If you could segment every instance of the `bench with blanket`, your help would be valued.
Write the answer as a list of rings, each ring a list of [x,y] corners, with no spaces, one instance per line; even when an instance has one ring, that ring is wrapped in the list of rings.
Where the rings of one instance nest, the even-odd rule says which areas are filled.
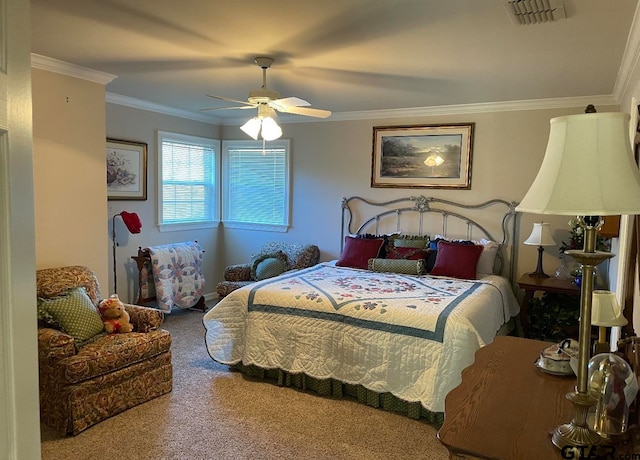
[[[262,247],[259,253],[253,256],[251,263],[236,264],[226,267],[224,273],[224,281],[218,283],[216,291],[221,298],[235,290],[265,277],[273,276],[289,270],[307,268],[317,264],[320,258],[320,251],[317,245],[286,242],[269,242]],[[273,259],[278,259],[281,263],[271,263]]]
[[[139,273],[139,292],[136,304],[144,305],[155,300],[158,309],[170,314],[172,307],[187,308],[197,307],[205,311],[203,292],[205,282],[201,267],[204,250],[195,242],[183,242],[149,247],[145,249],[139,248],[137,256],[132,256],[138,265]]]

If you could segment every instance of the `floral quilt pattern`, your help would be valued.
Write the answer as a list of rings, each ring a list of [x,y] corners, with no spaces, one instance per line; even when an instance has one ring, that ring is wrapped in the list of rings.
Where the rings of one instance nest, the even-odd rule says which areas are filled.
[[[194,242],[187,242],[148,247],[150,253],[152,270],[158,307],[161,311],[170,312],[173,306],[188,308],[194,306],[203,294],[205,282],[201,269],[203,252],[200,246]]]
[[[270,279],[256,284],[249,294],[248,312],[266,312],[316,318],[345,323],[364,328],[403,334],[442,342],[445,324],[450,313],[461,302],[485,283],[478,281],[458,280],[447,278],[421,277],[391,273],[362,272],[319,264],[303,271]]]

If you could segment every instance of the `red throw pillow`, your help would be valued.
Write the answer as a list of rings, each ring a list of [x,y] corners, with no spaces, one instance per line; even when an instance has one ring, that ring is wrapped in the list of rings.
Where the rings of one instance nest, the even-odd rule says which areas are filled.
[[[384,243],[384,239],[364,238],[345,236],[345,244],[339,259],[336,263],[337,266],[342,266],[355,268],[368,269],[368,262],[370,258],[377,258]]]
[[[433,275],[453,277],[463,279],[476,279],[476,269],[483,247],[479,245],[452,243],[444,241],[439,241],[437,254],[435,264],[430,273]]]
[[[430,250],[410,247],[394,247],[388,251],[386,258],[389,259],[403,259],[412,260],[427,259]]]

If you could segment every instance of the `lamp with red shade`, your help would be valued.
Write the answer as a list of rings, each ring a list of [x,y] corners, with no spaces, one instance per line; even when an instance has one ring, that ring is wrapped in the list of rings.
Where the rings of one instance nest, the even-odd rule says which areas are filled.
[[[141,220],[137,213],[131,213],[125,211],[114,215],[112,219],[112,231],[113,253],[113,264],[114,286],[114,293],[117,294],[117,272],[116,251],[116,247],[119,245],[116,239],[116,217],[120,216],[128,230],[132,234],[137,234],[141,232],[142,226]]]

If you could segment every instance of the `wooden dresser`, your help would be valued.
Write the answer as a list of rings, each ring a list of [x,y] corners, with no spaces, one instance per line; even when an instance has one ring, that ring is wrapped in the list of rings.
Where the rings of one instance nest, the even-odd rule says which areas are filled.
[[[477,351],[475,362],[462,372],[462,383],[447,395],[445,403],[445,421],[438,433],[438,438],[449,450],[452,459],[515,459],[519,460],[562,459],[561,450],[552,445],[550,432],[558,425],[569,422],[573,417],[573,407],[565,397],[568,392],[573,391],[576,381],[575,377],[558,377],[547,374],[536,368],[534,364],[542,349],[550,345],[546,342],[514,337],[497,337],[493,343]],[[616,454],[628,452],[616,446]]]

